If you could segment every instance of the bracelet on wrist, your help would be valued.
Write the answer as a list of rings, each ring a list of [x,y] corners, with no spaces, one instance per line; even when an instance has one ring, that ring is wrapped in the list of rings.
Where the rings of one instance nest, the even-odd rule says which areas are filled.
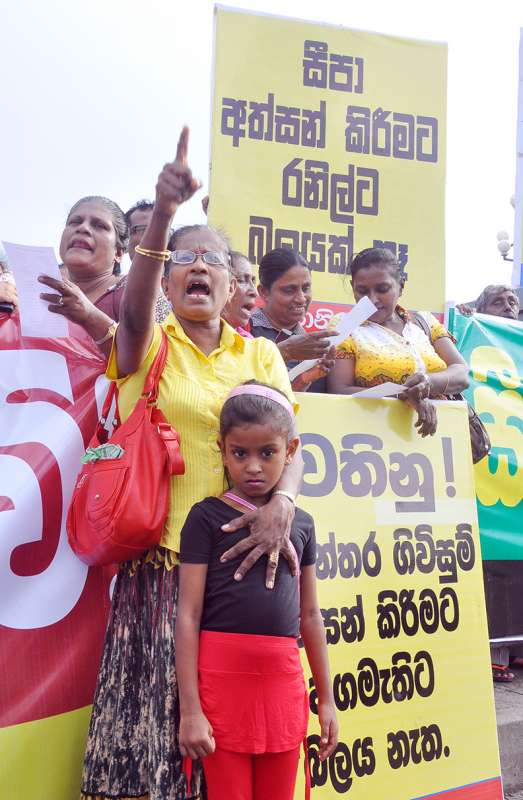
[[[429,376],[428,380],[430,388],[428,398],[434,397],[437,398],[446,395],[448,388],[450,378],[448,375],[444,387],[439,390],[435,388],[430,380]],[[436,377],[439,373],[435,373]]]
[[[95,344],[99,346],[100,345],[113,338],[116,332],[117,328],[117,323],[113,321],[110,325],[105,335],[101,338],[97,340],[94,340]]]
[[[169,259],[171,255],[171,251],[167,250],[153,250],[141,247],[139,244],[135,248],[135,252],[141,255],[152,259],[158,261],[164,262]]]
[[[276,496],[277,495],[285,497],[291,502],[294,507],[296,505],[295,501],[295,497],[291,492],[284,490],[277,490],[273,491],[272,496]]]

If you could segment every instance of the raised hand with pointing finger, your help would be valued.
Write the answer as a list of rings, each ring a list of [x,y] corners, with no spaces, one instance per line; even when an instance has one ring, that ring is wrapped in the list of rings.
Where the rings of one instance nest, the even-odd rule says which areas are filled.
[[[174,216],[179,205],[189,200],[200,187],[201,183],[194,177],[187,161],[188,152],[189,132],[188,127],[184,127],[179,137],[175,160],[171,163],[165,164],[159,176],[156,189],[155,211],[170,217]]]
[[[154,322],[154,309],[165,267],[171,255],[167,247],[173,218],[179,206],[190,199],[201,185],[193,175],[188,163],[189,128],[184,126],[179,137],[174,161],[164,165],[157,180],[155,201],[150,221],[135,252],[132,265],[128,275],[120,328],[117,335],[118,349],[118,368],[121,375],[133,373],[144,359],[152,339]]]

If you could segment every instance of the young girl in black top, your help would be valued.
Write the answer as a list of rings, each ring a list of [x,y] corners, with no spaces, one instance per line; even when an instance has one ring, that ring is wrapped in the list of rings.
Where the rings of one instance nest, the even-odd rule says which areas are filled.
[[[323,623],[316,596],[315,570],[316,548],[313,519],[307,513],[297,508],[290,535],[302,573],[294,577],[287,562],[280,563],[273,590],[265,588],[265,559],[260,559],[241,581],[235,580],[235,571],[243,556],[222,563],[223,553],[249,534],[247,529],[225,534],[221,527],[236,517],[239,510],[256,508],[268,502],[285,466],[292,460],[299,441],[295,434],[293,409],[285,396],[276,389],[252,382],[235,388],[224,403],[220,420],[220,448],[232,487],[219,498],[209,497],[192,507],[181,534],[179,606],[176,628],[177,669],[181,717],[179,737],[181,752],[190,759],[203,758],[209,800],[293,800],[300,745],[305,740],[308,717],[308,699],[296,640],[301,633],[318,694],[318,710],[321,729],[320,759],[326,759],[337,745],[337,728]]]

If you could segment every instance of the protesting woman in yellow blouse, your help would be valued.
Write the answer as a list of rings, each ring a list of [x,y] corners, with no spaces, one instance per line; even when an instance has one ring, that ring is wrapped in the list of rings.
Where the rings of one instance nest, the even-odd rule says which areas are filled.
[[[468,386],[468,367],[456,348],[449,332],[429,313],[422,313],[424,324],[420,324],[398,304],[405,280],[394,254],[387,249],[368,248],[355,256],[350,266],[351,283],[356,301],[367,295],[377,308],[376,313],[357,329],[338,347],[335,366],[327,378],[328,392],[338,394],[355,394],[363,389],[389,381],[405,385],[405,390],[399,397],[416,410],[418,417],[416,425],[421,436],[434,435],[437,425],[436,409],[429,398],[439,398],[460,392]],[[425,332],[430,330],[430,340]]]
[[[199,796],[199,772],[197,768],[187,793],[178,743],[179,712],[176,682],[174,632],[176,617],[180,532],[191,506],[209,496],[218,496],[227,488],[218,441],[220,409],[228,393],[238,384],[253,378],[271,384],[292,398],[286,367],[276,346],[265,338],[245,339],[219,317],[235,286],[231,275],[229,248],[221,235],[206,226],[195,225],[177,229],[163,278],[163,287],[174,309],[161,326],[154,323],[154,309],[162,278],[171,223],[178,206],[193,195],[198,186],[187,164],[188,129],[183,129],[175,162],[164,167],[157,183],[155,207],[129,272],[119,323],[106,374],[117,381],[119,410],[122,421],[127,418],[143,389],[144,379],[160,345],[163,327],[168,343],[167,361],[159,385],[159,406],[179,434],[186,474],[171,478],[170,509],[160,545],[136,562],[121,565],[116,582],[89,733],[82,785],[82,798],[139,798],[143,800],[183,800]],[[228,559],[250,550],[234,576],[238,581],[261,555],[268,553],[267,587],[272,589],[279,550],[294,565],[288,536],[294,513],[294,498],[299,490],[302,466],[300,458],[287,466],[268,504],[233,521],[223,529],[231,531],[250,526],[250,535],[229,551]]]

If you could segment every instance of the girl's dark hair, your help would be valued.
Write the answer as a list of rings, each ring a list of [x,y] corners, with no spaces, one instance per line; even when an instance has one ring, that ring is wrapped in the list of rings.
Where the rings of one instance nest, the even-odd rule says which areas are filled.
[[[115,202],[103,196],[86,196],[77,201],[71,208],[66,218],[69,219],[73,212],[82,204],[88,202],[97,202],[102,204],[108,209],[111,214],[113,225],[116,235],[116,245],[126,250],[129,242],[129,231],[127,222],[123,211]]]
[[[171,252],[177,249],[179,239],[185,234],[200,230],[209,230],[223,241],[224,248],[227,252],[227,264],[229,273],[231,273],[231,253],[230,244],[227,237],[223,231],[204,224],[194,224],[192,225],[187,225],[174,229],[171,233],[168,241],[167,248]],[[165,263],[164,272],[164,277],[168,278],[172,262],[169,258]]]
[[[220,416],[220,434],[222,442],[233,427],[255,424],[263,424],[268,423],[289,440],[294,437],[294,422],[285,408],[274,400],[256,395],[238,395],[226,400],[222,408]],[[272,386],[251,379],[240,385],[247,386],[251,385],[267,387],[281,394],[284,398],[288,399],[284,393]]]
[[[394,253],[390,250],[385,248],[366,248],[354,256],[350,265],[350,271],[351,279],[354,279],[357,272],[375,265],[383,266],[387,267],[392,277],[403,287],[405,280],[405,276]]]
[[[292,249],[288,248],[277,248],[270,251],[264,255],[260,262],[259,269],[259,280],[261,285],[265,288],[269,290],[275,281],[287,272],[291,268],[295,266],[302,266],[309,269],[309,266],[305,259]]]

